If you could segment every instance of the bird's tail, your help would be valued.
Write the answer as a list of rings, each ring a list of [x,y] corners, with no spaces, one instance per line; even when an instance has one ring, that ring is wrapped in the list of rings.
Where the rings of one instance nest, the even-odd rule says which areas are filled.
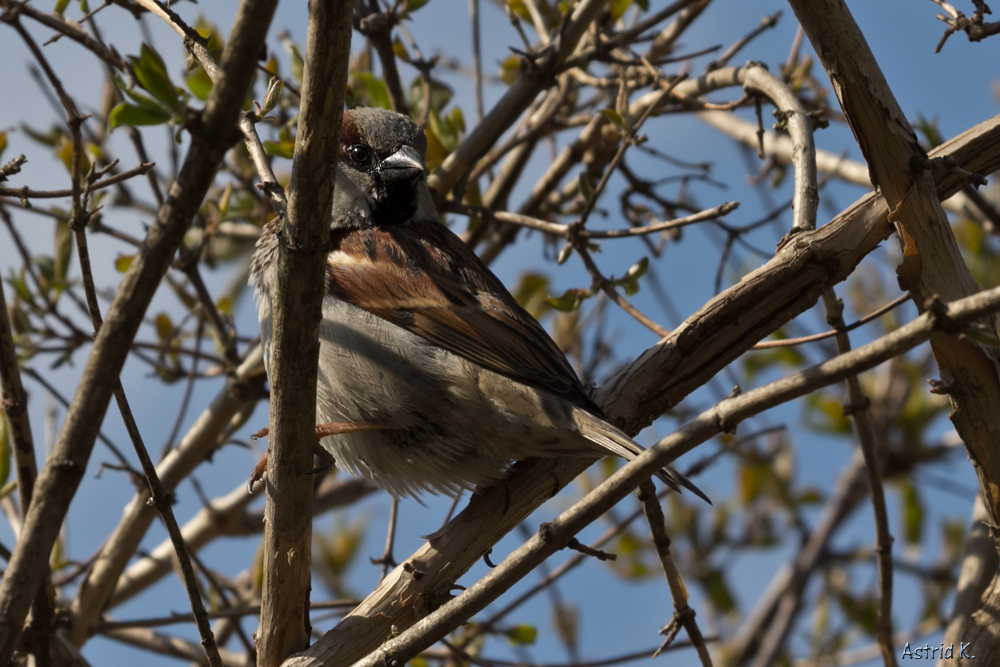
[[[575,409],[574,414],[574,420],[580,434],[609,453],[622,457],[629,461],[634,460],[645,449],[620,430],[598,417],[583,409]],[[680,492],[682,487],[690,491],[711,505],[710,499],[695,485],[685,477],[669,466],[665,466],[656,474],[662,481],[676,491]]]

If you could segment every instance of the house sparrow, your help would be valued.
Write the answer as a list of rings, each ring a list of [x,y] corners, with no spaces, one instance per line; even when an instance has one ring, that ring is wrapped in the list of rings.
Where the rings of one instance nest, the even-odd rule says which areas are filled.
[[[317,438],[341,467],[371,480],[397,497],[429,492],[452,495],[501,480],[511,461],[531,457],[616,455],[632,460],[643,448],[609,422],[585,390],[568,361],[540,324],[517,304],[503,284],[459,238],[440,223],[426,182],[424,156],[427,143],[423,130],[408,117],[384,109],[358,108],[344,114],[330,228],[331,240],[322,313],[317,396]],[[270,361],[272,340],[272,298],[276,288],[277,221],[271,221],[262,233],[251,264],[250,283],[255,285],[265,363]],[[668,466],[658,476],[676,491],[683,486],[708,502],[706,495]]]

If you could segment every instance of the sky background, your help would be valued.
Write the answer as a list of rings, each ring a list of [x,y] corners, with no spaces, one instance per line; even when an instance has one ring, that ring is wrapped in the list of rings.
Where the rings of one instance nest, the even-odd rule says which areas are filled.
[[[929,1],[848,2],[906,116],[934,118],[946,139],[998,113],[1000,38],[972,45],[962,35],[954,36],[939,55],[933,52],[945,26],[934,18],[939,8]],[[580,653],[587,660],[658,646],[657,630],[669,620],[673,606],[662,576],[627,583],[599,564],[588,563],[563,579],[559,588],[580,611]],[[703,207],[737,199],[742,205],[727,221],[738,226],[756,220],[771,209],[746,182],[745,154],[731,141],[687,114],[651,119],[644,128],[652,146],[683,160],[713,162],[712,178],[730,187],[694,183],[692,198]],[[3,162],[23,151],[30,161],[9,185],[45,189],[66,187],[65,168],[17,129],[25,121],[40,130],[63,122],[28,74],[30,54],[11,29],[0,25],[0,87],[7,101],[0,105],[0,131],[10,130]],[[776,1],[716,0],[677,46],[681,54],[720,44],[727,48],[767,15],[784,10],[778,26],[758,38],[732,61],[760,60],[775,72],[788,55],[797,25],[788,6]],[[69,515],[69,551],[80,559],[93,552],[118,521],[134,490],[122,474],[107,471],[97,478],[98,466],[111,457],[99,443]],[[687,317],[712,296],[721,236],[704,225],[685,231],[683,243],[669,246],[655,266],[680,317]],[[158,451],[171,428],[185,385],[150,382],[148,366],[130,360],[121,376],[149,449]],[[464,62],[472,61],[467,3],[453,0],[432,0],[406,24],[425,55],[440,53]],[[976,480],[961,450],[934,473],[955,483],[964,493],[922,487],[931,535],[923,552],[903,554],[898,540],[895,555],[930,564],[938,557],[937,522],[948,516],[968,522]],[[371,525],[348,581],[352,591],[360,596],[377,584],[379,572],[364,559],[381,553],[390,502],[381,493],[316,523],[319,532],[347,522]],[[99,15],[99,27],[123,55],[136,54],[142,41],[149,39],[166,60],[174,81],[182,80],[183,48],[175,33],[153,17],[145,20],[146,37],[127,13],[110,9]],[[509,287],[527,267],[549,272],[553,295],[591,283],[576,257],[558,268],[533,236],[502,255],[492,268]],[[104,74],[94,58],[65,39],[44,48],[68,91],[87,110],[98,104]],[[826,488],[852,454],[853,441],[811,435],[796,440],[796,468],[801,485]],[[725,566],[742,610],[748,612],[792,547],[732,557]],[[193,473],[211,498],[242,485],[261,450],[227,447]],[[450,504],[446,499],[426,498],[426,505],[404,500],[396,554],[400,560],[423,544],[420,536],[437,530]],[[483,70],[493,73],[519,40],[498,5],[482,0]],[[118,620],[189,610],[181,584],[172,576],[113,612]],[[568,658],[552,631],[547,598],[543,596],[510,617],[510,622],[537,624],[541,632],[529,655],[538,662],[563,662]],[[94,665],[143,663],[151,667],[177,663],[97,637],[86,645],[83,653]],[[258,539],[216,541],[201,553],[209,565],[233,576],[250,563]],[[288,71],[286,54],[276,36],[284,28],[300,43],[306,32],[306,2],[282,2],[272,24],[267,45]],[[656,335],[616,312],[611,323],[619,362],[631,360],[656,341]],[[113,260],[132,249],[106,237],[92,239],[91,248],[97,287],[113,289],[120,279]],[[620,275],[648,251],[637,241],[608,242],[596,258],[605,274]],[[190,22],[202,14],[228,34],[237,4],[234,0],[174,4],[174,9]],[[34,253],[51,253],[52,229],[49,219],[15,211],[15,222]],[[899,572],[894,614],[897,630],[912,627],[919,602],[916,587]],[[735,482],[734,467],[723,461],[698,478],[698,485],[714,498],[730,498]],[[872,545],[871,512],[866,504],[840,532],[836,547]],[[866,192],[861,188],[836,184],[823,192],[819,225]],[[848,128],[835,124],[816,135],[817,146],[861,160]],[[45,357],[31,362],[71,397],[86,357],[78,352],[73,364],[49,373]],[[44,413],[50,402],[41,387],[27,380],[33,429],[40,451],[45,445]],[[474,120],[472,84],[467,78],[440,70],[436,74],[450,85],[470,127]],[[801,405],[780,407],[741,429],[746,433],[767,424],[801,425]],[[221,381],[197,382],[182,434],[221,387]],[[895,252],[894,239],[863,263],[887,277],[888,301],[899,294],[885,255]],[[238,333],[249,338],[257,334],[256,314],[248,291],[235,312]],[[547,151],[540,149],[510,201],[518,204],[547,165]],[[633,299],[638,307],[669,328],[678,324],[645,289]],[[179,487],[175,511],[182,524],[201,507],[190,483]],[[738,249],[726,272],[726,285],[764,260]],[[131,450],[117,410],[110,408],[102,431],[125,451]],[[152,159],[167,166],[163,127],[142,130]],[[208,276],[210,290],[218,290],[240,276],[245,266],[225,263]],[[638,174],[670,176],[677,172],[635,152],[628,161]],[[546,504],[526,524],[532,530],[568,506],[571,497],[564,494]],[[0,275],[22,264],[5,231],[0,231]],[[109,210],[107,223],[138,235],[146,219]],[[180,315],[184,309],[162,289],[148,312]],[[134,153],[123,130],[111,139],[124,168],[131,167]],[[702,410],[722,396],[705,387],[689,399],[689,406]],[[594,227],[623,227],[614,200],[606,200],[609,217],[592,221]],[[652,442],[670,432],[674,422],[661,421],[642,434],[639,442]],[[267,406],[263,403],[239,435],[244,438],[267,422]],[[525,539],[515,532],[494,548],[496,563]],[[486,654],[500,659],[520,656],[499,640],[491,640]],[[157,520],[142,544],[145,550],[157,546],[166,536]],[[758,248],[772,249],[780,234],[769,228],[753,239]],[[893,534],[900,534],[897,493],[887,493]],[[662,659],[673,665],[698,664],[693,652],[678,652]],[[826,328],[816,310],[799,318],[812,332]],[[487,109],[503,94],[505,86],[495,83],[484,90]],[[459,581],[467,585],[485,574],[482,562]],[[0,542],[10,547],[15,541],[8,524],[0,524]],[[584,543],[605,530],[607,524],[596,524],[579,536]],[[710,443],[681,461],[678,468],[715,449]],[[790,197],[790,180],[772,194],[774,203]],[[537,580],[532,575],[501,600],[501,604]],[[35,38],[44,41],[49,33],[25,19]],[[713,55],[695,58],[691,71],[700,72]],[[400,70],[406,85],[417,73],[404,63]],[[851,337],[857,346],[871,335],[863,329]],[[692,586],[693,606],[700,611],[701,591]],[[803,353],[818,362],[823,350],[810,348]],[[743,390],[777,378],[767,373]],[[733,382],[721,376],[720,389],[726,394]],[[549,560],[553,568],[568,556],[562,552]],[[257,627],[252,617],[242,624],[249,633]],[[150,199],[143,184],[136,183],[133,190]],[[912,318],[915,309],[905,306],[900,317]],[[951,428],[945,421],[935,427],[942,434]],[[733,90],[712,99],[734,99]],[[147,326],[139,339],[154,338]],[[956,5],[971,14],[971,2]],[[652,1],[651,12],[667,3]],[[56,408],[56,425],[65,412]],[[193,627],[183,633],[196,640]],[[75,4],[68,16],[79,17]]]

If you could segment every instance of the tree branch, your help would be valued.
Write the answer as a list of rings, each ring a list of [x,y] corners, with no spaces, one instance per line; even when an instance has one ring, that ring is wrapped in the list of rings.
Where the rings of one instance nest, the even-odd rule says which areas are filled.
[[[334,188],[351,38],[352,0],[311,1],[300,109],[288,201],[288,218],[279,230],[278,277],[273,303],[274,342],[270,370],[271,392],[270,441],[267,476],[267,499],[261,625],[257,634],[259,667],[274,667],[290,654],[305,647],[309,636],[308,596],[310,591],[312,477],[301,473],[312,467],[316,419],[316,386],[322,301],[325,293],[325,274],[330,243],[329,220]]]
[[[903,261],[896,271],[901,287],[909,291],[921,312],[933,294],[949,302],[979,291],[936,195],[930,166],[907,118],[898,105],[861,32],[842,0],[790,1],[791,6],[823,64],[870,169],[873,184],[879,187],[892,213],[890,217],[903,244]],[[970,340],[934,336],[930,343],[954,408],[951,419],[971,455],[993,524],[1000,524],[1000,452],[995,445],[995,434],[1000,432],[1000,357],[996,350],[977,345]],[[974,325],[995,338],[998,328],[994,317]]]

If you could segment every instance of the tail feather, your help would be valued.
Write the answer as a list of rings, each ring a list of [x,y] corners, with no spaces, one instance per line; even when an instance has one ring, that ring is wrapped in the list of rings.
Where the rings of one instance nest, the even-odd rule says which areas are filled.
[[[575,421],[580,434],[609,453],[616,455],[631,461],[644,451],[644,448],[618,429],[593,414],[581,409],[575,412]],[[674,490],[681,492],[681,487],[690,491],[710,505],[712,501],[695,484],[669,466],[665,466],[657,473],[657,477]]]

